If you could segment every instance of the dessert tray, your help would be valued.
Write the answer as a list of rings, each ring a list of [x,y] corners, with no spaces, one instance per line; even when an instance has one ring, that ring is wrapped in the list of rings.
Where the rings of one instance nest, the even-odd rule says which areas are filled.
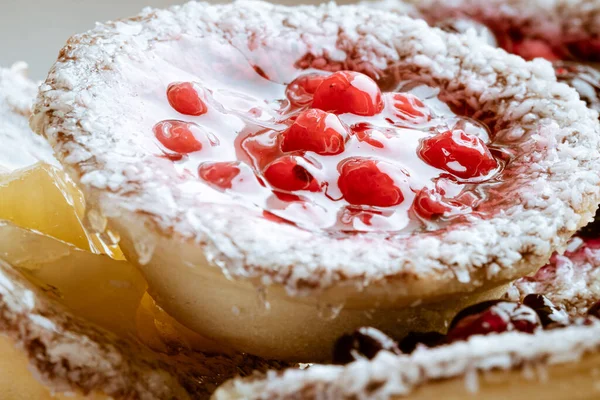
[[[0,71],[0,201],[0,344],[12,356],[0,365],[18,365],[5,380],[16,399],[74,396],[78,398],[196,399],[347,398],[458,398],[475,393],[482,398],[596,398],[600,318],[600,225],[596,222],[600,193],[600,35],[600,4],[587,1],[539,2],[511,1],[388,1],[352,5],[282,6],[251,0],[218,5],[194,2],[164,10],[147,9],[137,16],[103,24],[70,39],[42,84],[29,81],[23,63]]]

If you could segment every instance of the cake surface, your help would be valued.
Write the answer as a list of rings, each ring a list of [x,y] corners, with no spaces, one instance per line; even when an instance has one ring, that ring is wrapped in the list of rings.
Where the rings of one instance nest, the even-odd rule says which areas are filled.
[[[451,36],[413,20],[356,6],[284,7],[255,2],[239,2],[232,5],[189,4],[163,11],[149,10],[137,18],[100,26],[95,30],[71,39],[41,90],[33,122],[34,129],[48,138],[62,162],[81,184],[88,197],[108,218],[124,213],[136,213],[161,232],[175,233],[204,247],[207,256],[234,278],[254,278],[282,284],[292,293],[304,293],[344,284],[361,287],[392,280],[404,280],[407,293],[482,285],[488,278],[504,280],[523,273],[526,265],[544,263],[554,249],[562,249],[568,236],[589,220],[598,199],[598,116],[587,108],[567,85],[557,84],[550,65],[540,60],[529,63],[484,46],[473,36]],[[471,105],[502,138],[529,143],[530,150],[517,155],[507,169],[513,182],[499,191],[513,189],[514,196],[493,203],[498,211],[488,218],[453,224],[451,229],[400,237],[384,233],[361,234],[338,238],[266,220],[260,211],[207,190],[193,178],[181,175],[155,154],[145,135],[155,121],[141,106],[140,95],[146,110],[160,111],[153,97],[171,81],[173,57],[182,57],[181,46],[203,47],[204,38],[219,38],[270,74],[264,53],[276,49],[299,58],[354,65],[377,76],[394,64],[412,66],[413,71],[399,69],[400,76],[440,87],[447,101]],[[187,78],[196,72],[185,57],[175,62]]]

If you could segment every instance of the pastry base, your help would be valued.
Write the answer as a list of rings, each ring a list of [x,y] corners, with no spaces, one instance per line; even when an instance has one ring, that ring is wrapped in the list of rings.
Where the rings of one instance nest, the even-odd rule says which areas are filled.
[[[526,367],[519,370],[483,372],[472,376],[472,380],[465,376],[448,380],[429,383],[415,390],[410,396],[394,396],[393,400],[421,400],[438,398],[442,397],[446,400],[461,400],[472,398],[491,400],[503,400],[507,399],[516,400],[542,399],[547,400],[593,400],[600,398],[600,386],[598,382],[600,375],[600,354],[596,353],[587,355],[573,362],[548,366]]]
[[[383,285],[372,285],[361,291],[349,286],[337,286],[324,292],[318,297],[290,296],[282,285],[272,284],[261,294],[258,284],[248,279],[240,280],[228,279],[221,269],[209,262],[202,247],[179,237],[161,235],[156,232],[152,239],[147,235],[150,230],[139,226],[142,218],[136,219],[122,215],[119,219],[110,220],[110,227],[122,234],[120,245],[127,258],[138,265],[149,283],[151,294],[157,303],[180,322],[198,333],[240,351],[268,358],[301,362],[320,362],[329,360],[334,341],[342,335],[362,326],[374,326],[397,338],[401,338],[411,331],[444,331],[456,313],[467,306],[481,301],[500,298],[506,291],[509,280],[496,280],[494,286],[481,288],[470,293],[462,287],[449,285],[427,287],[423,282],[410,288],[411,293],[406,293],[406,281],[388,282]],[[140,244],[148,254],[140,258]],[[415,288],[429,289],[418,294]],[[136,227],[141,229],[135,235]]]

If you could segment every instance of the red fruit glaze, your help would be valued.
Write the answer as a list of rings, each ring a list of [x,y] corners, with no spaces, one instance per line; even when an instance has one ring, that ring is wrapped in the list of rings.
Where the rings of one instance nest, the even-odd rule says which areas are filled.
[[[336,115],[316,109],[308,109],[300,114],[289,129],[282,134],[281,148],[283,152],[304,151],[311,151],[321,155],[334,155],[342,153],[345,149],[345,142],[348,136],[348,132]]]
[[[399,204],[404,201],[404,196],[391,177],[380,169],[381,166],[386,166],[388,170],[393,170],[399,174],[406,175],[400,168],[388,163],[371,159],[358,157],[343,160],[338,167],[340,174],[338,181],[339,188],[347,202],[354,205],[364,205],[382,207],[391,207]]]
[[[201,132],[199,126],[191,123],[175,120],[164,120],[155,125],[153,129],[155,136],[161,144],[170,150],[179,153],[189,153],[201,150],[202,146],[201,142],[195,137],[194,132],[195,130]]]
[[[376,128],[371,125],[367,123],[360,123],[352,126],[351,130],[355,138],[360,142],[366,143],[375,148],[381,149],[385,148],[385,142],[390,139],[397,137],[393,129],[385,128]]]
[[[460,312],[453,320],[448,331],[447,340],[451,342],[459,340],[465,340],[471,336],[476,335],[483,335],[491,333],[499,333],[509,331],[516,331],[528,333],[532,333],[541,327],[541,322],[536,312],[532,309],[521,304],[504,301],[488,301],[468,307]]]
[[[198,171],[201,178],[210,184],[224,190],[225,189],[232,189],[232,180],[240,174],[239,162],[215,162],[213,163],[205,163],[201,164]]]
[[[393,112],[396,117],[404,121],[420,123],[426,122],[431,119],[431,112],[417,96],[409,93],[389,93],[391,94],[386,94],[387,100],[393,108]]]
[[[356,72],[348,71],[340,71],[332,74],[324,79],[315,92],[312,107],[337,114],[350,113],[363,116],[372,116],[381,112],[384,106],[381,93],[377,83],[367,76]]]
[[[420,216],[426,219],[432,219],[440,217],[452,210],[452,207],[445,201],[440,193],[428,188],[423,188],[415,197],[413,204],[413,210]]]
[[[264,169],[263,174],[268,183],[276,189],[290,192],[295,191],[307,190],[312,192],[316,192],[320,191],[320,186],[316,180],[307,170],[303,165],[302,158],[295,156],[284,156],[277,159],[271,163]]]
[[[160,144],[160,156],[177,163],[175,171],[189,177],[189,171],[197,171],[197,178],[209,187],[243,197],[255,206],[263,208],[265,217],[294,224],[304,229],[376,232],[386,231],[403,232],[425,224],[428,230],[435,228],[436,219],[450,220],[470,212],[486,199],[485,186],[474,191],[472,184],[488,179],[499,170],[498,164],[484,142],[488,136],[487,128],[450,112],[440,102],[444,99],[418,98],[415,93],[428,93],[409,83],[385,80],[385,85],[395,91],[383,94],[375,81],[365,74],[340,69],[343,65],[306,65],[323,70],[296,75],[298,65],[273,65],[268,53],[247,59],[242,55],[230,66],[230,54],[226,57],[215,53],[216,66],[227,69],[223,82],[211,82],[211,91],[194,78],[169,85],[165,106],[184,115],[180,118],[157,123],[152,131]],[[451,127],[451,131],[434,136],[433,127]],[[209,130],[219,130],[221,134],[217,139]]]
[[[316,90],[326,77],[325,75],[319,74],[306,74],[308,75],[303,75],[297,78],[288,85],[286,89],[286,95],[291,102],[297,105],[305,105],[310,103]]]
[[[170,84],[167,90],[167,95],[169,103],[175,110],[184,115],[199,116],[207,112],[206,104],[201,100],[196,89],[195,88],[193,83],[187,82],[183,82],[179,83]]]
[[[433,137],[424,140],[419,150],[419,154],[422,159],[434,167],[441,169],[463,179],[468,179],[485,176],[498,167],[498,164],[483,141],[476,136],[468,134],[461,130],[456,130],[452,131],[446,131]]]

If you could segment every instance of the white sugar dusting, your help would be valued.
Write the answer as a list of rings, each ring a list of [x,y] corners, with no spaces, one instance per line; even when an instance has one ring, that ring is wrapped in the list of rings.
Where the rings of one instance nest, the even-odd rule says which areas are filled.
[[[242,1],[226,5],[191,3],[164,11],[147,10],[139,18],[101,25],[89,33],[74,38],[42,87],[32,122],[36,131],[48,138],[62,161],[81,183],[86,194],[103,214],[117,217],[122,210],[144,213],[150,224],[165,232],[175,231],[202,244],[212,260],[228,268],[232,278],[244,279],[271,276],[271,281],[285,285],[290,294],[303,294],[337,285],[342,279],[360,287],[402,276],[442,286],[459,281],[481,286],[486,277],[510,277],[530,272],[546,261],[555,249],[562,250],[569,236],[589,221],[600,198],[599,126],[596,113],[587,109],[574,90],[556,82],[552,66],[541,59],[529,63],[485,45],[474,35],[456,36],[429,27],[423,22],[361,6],[337,6],[332,4],[288,8],[260,2]],[[260,209],[235,206],[185,177],[177,176],[167,165],[147,157],[157,149],[141,134],[151,128],[142,121],[144,107],[152,102],[150,90],[164,91],[166,83],[186,79],[189,73],[206,67],[201,44],[205,38],[232,43],[248,58],[275,69],[272,54],[285,58],[309,53],[314,63],[343,61],[379,72],[393,64],[401,78],[409,81],[418,75],[423,84],[441,87],[445,102],[463,102],[493,117],[504,128],[496,135],[516,141],[516,157],[508,167],[509,174],[519,175],[516,184],[507,188],[511,193],[490,218],[472,218],[437,235],[417,234],[400,239],[377,233],[335,238],[263,219]],[[181,70],[169,68],[169,77],[161,73],[167,61]],[[434,274],[440,277],[435,283],[428,278]],[[218,134],[235,134],[227,128]],[[144,93],[144,103],[137,95]]]
[[[382,350],[373,360],[358,360],[344,367],[336,366],[314,365],[307,370],[289,369],[282,373],[269,373],[262,377],[231,380],[215,393],[214,400],[241,398],[249,399],[262,398],[294,399],[300,393],[316,390],[323,394],[322,399],[341,399],[364,398],[383,400],[395,396],[405,396],[426,382],[463,376],[466,390],[475,393],[479,390],[479,372],[486,371],[508,370],[517,366],[524,366],[523,373],[542,382],[547,375],[547,366],[561,364],[578,360],[587,353],[600,349],[600,322],[589,326],[575,326],[529,334],[512,332],[485,336],[473,336],[469,340],[430,349],[421,346],[411,355],[396,355]]]

